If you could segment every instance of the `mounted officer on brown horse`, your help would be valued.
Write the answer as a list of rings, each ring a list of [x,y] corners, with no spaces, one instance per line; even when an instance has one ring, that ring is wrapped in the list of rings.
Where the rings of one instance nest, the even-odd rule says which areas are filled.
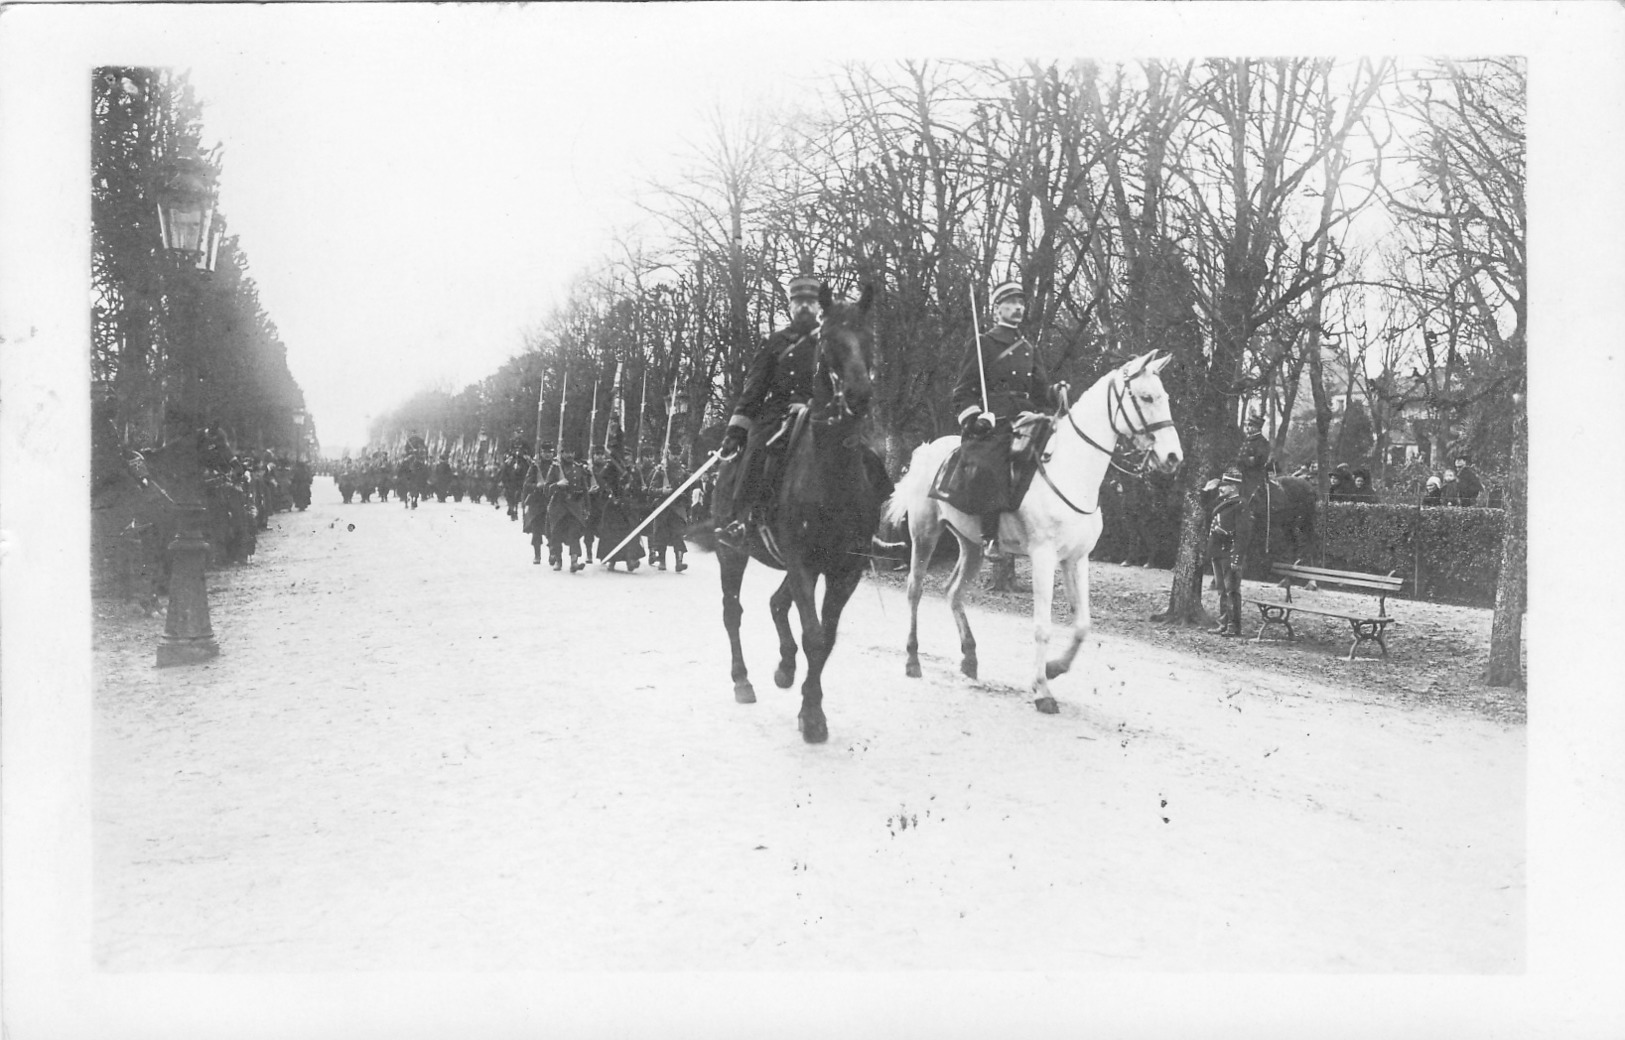
[[[765,506],[789,441],[780,431],[792,408],[804,407],[813,395],[818,346],[820,281],[808,274],[791,278],[788,287],[791,322],[771,334],[750,364],[720,450],[724,463],[717,482],[718,500],[715,507],[718,540],[733,548],[743,549],[747,521],[753,512]]]

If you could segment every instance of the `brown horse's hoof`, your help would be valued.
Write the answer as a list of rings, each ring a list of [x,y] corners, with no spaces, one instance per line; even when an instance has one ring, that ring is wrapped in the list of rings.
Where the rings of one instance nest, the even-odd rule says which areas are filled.
[[[1068,667],[1056,661],[1047,661],[1045,667],[1045,671],[1046,679],[1054,679],[1068,671]]]
[[[968,656],[962,659],[961,666],[961,672],[967,677],[974,680],[978,678],[978,662],[976,657]]]
[[[1046,696],[1035,699],[1034,703],[1038,711],[1045,714],[1057,714],[1059,709],[1056,700],[1052,697]]]
[[[905,672],[907,677],[914,678],[918,678],[922,677],[922,670],[918,660],[910,660],[906,663]]]
[[[757,702],[753,687],[748,680],[734,683],[734,694],[736,702],[742,704],[748,704]]]
[[[781,689],[787,689],[793,684],[795,673],[793,668],[787,669],[780,667],[775,670],[774,675],[774,681],[776,686]]]
[[[817,716],[798,715],[798,726],[806,743],[813,744],[826,742],[828,738],[827,722],[820,712]]]

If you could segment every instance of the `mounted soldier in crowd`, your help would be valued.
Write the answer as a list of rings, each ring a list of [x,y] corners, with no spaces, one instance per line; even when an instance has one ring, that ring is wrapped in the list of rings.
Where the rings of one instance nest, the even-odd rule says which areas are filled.
[[[1251,503],[1260,489],[1266,487],[1272,454],[1272,447],[1269,440],[1263,433],[1264,420],[1261,413],[1250,411],[1243,422],[1243,439],[1235,457],[1234,465],[1240,474],[1240,494],[1244,503]]]
[[[722,467],[717,479],[714,512],[718,538],[732,548],[743,549],[746,528],[753,510],[771,501],[774,482],[789,440],[781,430],[794,409],[805,406],[812,396],[818,346],[820,280],[810,275],[793,277],[788,286],[790,324],[772,333],[752,360],[721,445]]]
[[[570,558],[570,571],[574,573],[583,569],[581,538],[586,529],[592,476],[586,465],[581,462],[573,449],[564,446],[546,475],[547,501],[544,514],[548,541],[550,566],[555,570],[561,569],[563,550],[568,546]]]
[[[344,504],[350,504],[357,490],[358,484],[356,465],[352,459],[346,457],[340,462],[335,479]]]
[[[546,513],[548,494],[550,490],[547,477],[555,462],[552,443],[544,443],[540,447],[527,472],[522,489],[521,506],[523,531],[529,535],[533,551],[533,564],[539,565],[542,561],[541,555],[547,532]]]
[[[1016,444],[1016,423],[1022,414],[1052,411],[1059,401],[1038,351],[1020,329],[1026,314],[1025,292],[1017,281],[997,285],[990,297],[996,323],[970,343],[950,400],[963,437],[957,458],[944,468],[931,494],[969,512],[981,514],[986,556],[992,560],[1002,559],[998,544],[999,516],[1018,507],[1017,480],[1012,471],[1012,449]]]

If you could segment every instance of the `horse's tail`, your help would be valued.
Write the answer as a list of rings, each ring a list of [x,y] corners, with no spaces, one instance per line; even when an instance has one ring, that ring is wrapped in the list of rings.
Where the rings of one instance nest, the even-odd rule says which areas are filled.
[[[947,436],[918,446],[912,455],[909,467],[883,506],[883,521],[893,525],[902,523],[916,507],[927,500],[931,484],[947,457],[958,444],[959,437]]]

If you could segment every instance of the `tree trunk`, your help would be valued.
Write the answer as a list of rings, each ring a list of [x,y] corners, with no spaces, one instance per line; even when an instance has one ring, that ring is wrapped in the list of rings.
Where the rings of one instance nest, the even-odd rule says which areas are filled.
[[[1194,441],[1187,449],[1187,456],[1179,478],[1182,487],[1180,536],[1171,585],[1168,610],[1152,616],[1152,620],[1211,628],[1215,622],[1202,603],[1202,586],[1206,557],[1207,519],[1200,500],[1201,475],[1219,469],[1225,457],[1224,436],[1202,431],[1195,434]]]
[[[1527,546],[1526,484],[1527,446],[1526,417],[1521,406],[1514,420],[1514,433],[1506,491],[1502,553],[1494,608],[1486,682],[1492,686],[1512,686],[1521,688],[1524,684],[1521,647],[1522,637],[1521,629],[1527,594],[1526,554]]]

